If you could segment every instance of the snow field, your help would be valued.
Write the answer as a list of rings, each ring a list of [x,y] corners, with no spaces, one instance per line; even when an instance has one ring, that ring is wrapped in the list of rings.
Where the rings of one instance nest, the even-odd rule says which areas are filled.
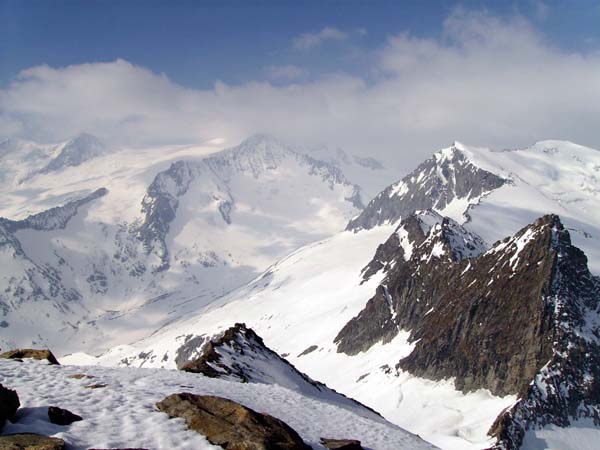
[[[196,432],[187,430],[183,419],[169,419],[167,415],[157,411],[153,405],[170,394],[181,392],[220,396],[231,399],[260,412],[265,412],[284,421],[294,429],[315,449],[324,449],[319,443],[320,437],[360,439],[366,448],[377,450],[428,450],[436,448],[391,423],[372,420],[356,415],[351,412],[275,385],[240,383],[208,378],[196,374],[158,369],[52,366],[33,360],[26,360],[22,363],[3,359],[0,363],[0,384],[18,391],[21,402],[18,423],[6,425],[4,433],[36,432],[65,439],[72,450],[94,448],[142,447],[155,450],[168,449],[210,450],[219,448],[209,444],[205,438]],[[46,412],[48,406],[59,406],[82,416],[84,420],[63,428],[48,422]],[[66,376],[79,373],[93,375],[93,379],[71,379]],[[107,384],[105,388],[85,389],[85,384]]]

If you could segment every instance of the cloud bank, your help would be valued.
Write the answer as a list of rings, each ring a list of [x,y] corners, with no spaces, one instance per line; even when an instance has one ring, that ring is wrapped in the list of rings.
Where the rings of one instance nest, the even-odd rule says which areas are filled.
[[[407,170],[431,152],[455,139],[476,145],[499,147],[525,146],[542,139],[567,139],[600,148],[598,125],[600,114],[600,54],[568,53],[549,45],[529,23],[518,17],[502,20],[485,14],[457,11],[446,19],[440,39],[424,39],[405,34],[392,36],[369,56],[374,63],[360,75],[346,73],[322,74],[317,78],[274,85],[267,81],[251,81],[237,86],[216,82],[212,90],[188,89],[173,82],[165,76],[123,60],[55,68],[40,65],[26,70],[0,93],[0,135],[28,137],[44,141],[59,141],[84,130],[121,144],[187,143],[222,138],[228,144],[234,144],[249,134],[267,132],[301,144],[340,146],[357,153],[374,156],[393,164],[400,170]],[[271,71],[270,76],[285,77],[286,73]]]

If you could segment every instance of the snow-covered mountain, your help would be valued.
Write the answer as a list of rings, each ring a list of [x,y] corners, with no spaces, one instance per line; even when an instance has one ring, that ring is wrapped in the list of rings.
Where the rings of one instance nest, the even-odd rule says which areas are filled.
[[[249,281],[279,258],[306,244],[335,233],[363,206],[360,188],[346,179],[340,168],[298,152],[268,136],[254,136],[237,147],[226,150],[208,147],[184,147],[111,150],[87,134],[63,144],[39,147],[32,143],[7,144],[1,160],[4,173],[13,169],[19,176],[8,178],[0,185],[3,201],[0,205],[0,227],[3,235],[0,306],[3,329],[0,346],[47,345],[59,351],[76,350],[95,351],[145,336],[159,327],[206,304],[234,288]],[[25,171],[33,151],[40,158]],[[35,323],[36,336],[28,332]]]
[[[368,204],[363,212],[349,223],[348,230],[368,229],[384,223],[396,223],[404,215],[418,209],[432,208],[444,215],[455,219],[490,243],[516,232],[524,225],[543,215],[551,213],[558,214],[571,232],[573,241],[587,253],[592,273],[600,273],[600,151],[563,141],[543,141],[525,149],[496,151],[468,146],[456,142],[450,147],[437,152],[414,171],[382,192]]]
[[[268,345],[308,375],[382,413],[387,418],[444,449],[520,448],[537,449],[541,445],[559,448],[592,448],[600,430],[594,425],[597,410],[595,362],[581,363],[596,350],[598,330],[598,278],[592,275],[597,265],[598,196],[593,183],[600,167],[597,151],[568,143],[546,141],[529,149],[500,152],[471,148],[457,143],[439,152],[412,173],[380,194],[348,226],[348,230],[293,252],[244,287],[235,290],[194,315],[168,325],[147,339],[114,348],[91,363],[174,368],[174,356],[188,342],[223,332],[235,322],[243,322],[256,331]],[[67,360],[80,361],[87,358],[75,354]],[[575,432],[576,440],[564,439]]]

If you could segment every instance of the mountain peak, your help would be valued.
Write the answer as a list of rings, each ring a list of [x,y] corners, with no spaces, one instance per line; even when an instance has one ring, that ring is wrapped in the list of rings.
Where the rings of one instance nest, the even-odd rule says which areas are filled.
[[[281,141],[273,136],[265,133],[259,133],[250,136],[234,148],[240,150],[268,151],[272,152],[277,151],[290,151],[289,147]]]
[[[65,143],[60,152],[56,157],[49,162],[50,163],[39,172],[43,173],[47,173],[59,170],[68,167],[77,166],[89,160],[106,154],[107,148],[105,144],[98,138],[88,133],[81,133]]]

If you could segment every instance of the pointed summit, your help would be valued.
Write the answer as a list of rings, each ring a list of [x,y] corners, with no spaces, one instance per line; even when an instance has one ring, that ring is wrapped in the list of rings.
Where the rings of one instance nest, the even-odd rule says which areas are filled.
[[[104,143],[94,136],[87,133],[82,133],[77,136],[66,143],[58,155],[45,167],[39,172],[43,173],[47,173],[59,170],[67,167],[78,166],[89,160],[106,154],[108,150]]]

